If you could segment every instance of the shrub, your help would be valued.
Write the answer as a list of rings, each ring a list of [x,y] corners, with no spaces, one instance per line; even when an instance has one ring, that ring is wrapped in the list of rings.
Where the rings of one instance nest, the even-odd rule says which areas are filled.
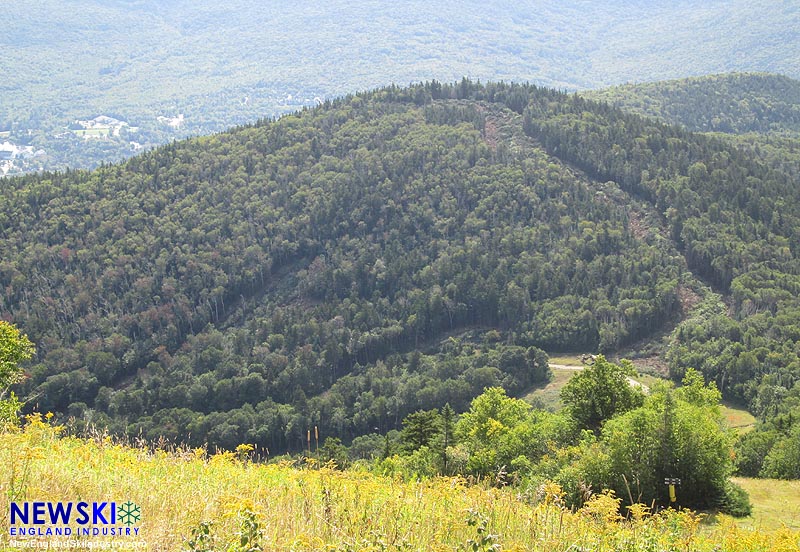
[[[724,488],[723,493],[719,500],[718,507],[720,511],[729,515],[736,517],[744,517],[749,516],[752,512],[752,505],[746,491],[741,487],[735,483],[729,481]]]

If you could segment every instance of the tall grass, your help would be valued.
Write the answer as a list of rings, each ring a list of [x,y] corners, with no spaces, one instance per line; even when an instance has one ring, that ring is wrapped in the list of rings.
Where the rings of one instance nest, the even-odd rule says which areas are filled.
[[[142,507],[141,536],[151,550],[196,549],[310,551],[403,550],[612,551],[800,551],[800,533],[784,529],[768,532],[747,530],[725,520],[711,530],[699,528],[700,517],[690,512],[666,512],[651,516],[641,507],[624,520],[618,516],[618,501],[611,495],[597,495],[576,513],[562,507],[560,488],[554,485],[526,491],[470,485],[454,477],[411,482],[354,471],[343,472],[311,464],[299,469],[286,465],[261,465],[248,461],[245,452],[208,455],[205,450],[156,450],[120,444],[107,437],[84,439],[58,436],[56,430],[35,417],[21,431],[0,435],[0,542],[9,543],[9,501],[131,501]]]

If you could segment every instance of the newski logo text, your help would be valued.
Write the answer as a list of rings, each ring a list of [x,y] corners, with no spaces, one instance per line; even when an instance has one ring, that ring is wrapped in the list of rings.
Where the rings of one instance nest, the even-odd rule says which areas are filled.
[[[110,502],[51,502],[35,501],[19,503],[13,501],[10,505],[10,536],[138,536],[140,527],[136,526],[141,517],[141,507],[129,501],[124,503]]]

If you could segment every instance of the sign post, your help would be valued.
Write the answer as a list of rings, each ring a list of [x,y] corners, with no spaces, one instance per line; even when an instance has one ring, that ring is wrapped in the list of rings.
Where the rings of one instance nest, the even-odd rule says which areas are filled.
[[[675,503],[677,500],[675,489],[675,485],[681,485],[681,479],[677,478],[665,478],[664,483],[669,486],[670,503]]]

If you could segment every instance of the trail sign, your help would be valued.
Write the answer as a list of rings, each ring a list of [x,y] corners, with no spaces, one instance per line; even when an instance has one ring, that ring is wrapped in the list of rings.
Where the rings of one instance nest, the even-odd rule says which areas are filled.
[[[664,478],[664,484],[669,486],[669,490],[670,500],[671,503],[676,503],[677,499],[675,491],[675,485],[681,485],[681,478]]]

